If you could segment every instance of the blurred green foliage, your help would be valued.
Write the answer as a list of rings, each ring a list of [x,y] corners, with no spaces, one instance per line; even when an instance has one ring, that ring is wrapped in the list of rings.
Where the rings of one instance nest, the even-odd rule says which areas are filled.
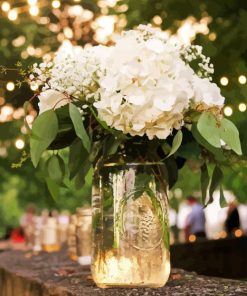
[[[247,103],[247,84],[241,86],[238,81],[239,74],[247,76],[247,29],[247,1],[239,0],[230,0],[226,1],[218,0],[213,1],[207,0],[202,1],[194,0],[123,0],[117,2],[117,6],[128,5],[126,13],[127,28],[131,28],[141,23],[152,23],[155,16],[160,16],[162,20],[161,26],[164,30],[168,29],[175,33],[186,18],[191,17],[198,21],[204,18],[209,18],[208,34],[197,34],[193,42],[204,46],[204,53],[212,58],[215,68],[214,81],[218,84],[222,76],[228,77],[230,83],[221,89],[226,99],[226,103],[233,108],[232,120],[236,123],[240,130],[243,152],[247,157],[247,135],[246,131],[247,121],[246,112],[238,112],[238,103],[243,102]],[[87,183],[81,191],[61,189],[61,197],[55,201],[51,198],[39,172],[34,170],[29,160],[19,169],[11,169],[11,164],[18,161],[21,156],[21,151],[17,151],[13,144],[20,131],[22,122],[18,121],[0,123],[0,141],[9,141],[11,146],[8,150],[8,158],[0,158],[0,237],[4,230],[4,225],[14,226],[18,224],[19,218],[28,203],[32,202],[39,208],[49,208],[68,209],[72,211],[77,207],[90,200],[90,175]],[[15,22],[11,22],[0,14],[0,64],[13,69],[17,61],[21,61],[25,67],[40,59],[30,56],[26,59],[21,59],[21,52],[30,45],[37,47],[48,45],[52,51],[56,50],[60,44],[57,39],[57,33],[51,32],[48,26],[38,24],[30,17],[23,15]],[[247,201],[247,169],[245,165],[226,170],[225,188],[233,190],[241,202]],[[185,195],[199,189],[199,173],[186,167],[180,173],[180,178],[176,187],[182,188]],[[12,93],[5,93],[6,103],[11,104],[15,107],[21,106],[33,94],[26,86],[16,90]],[[3,95],[1,88],[4,88],[6,81],[20,79],[15,71],[10,71],[6,75],[0,74],[0,96]],[[93,11],[95,16],[101,13],[94,0],[80,1],[84,7]],[[58,23],[58,19],[51,12],[50,7],[43,7],[42,15],[49,16],[53,23]],[[12,41],[19,36],[25,36],[25,43],[19,47],[14,47]],[[92,40],[92,31],[78,43],[82,45]],[[108,14],[123,14],[113,7],[108,10]],[[214,34],[216,40],[209,40],[210,33]],[[61,1],[63,5],[73,1]]]

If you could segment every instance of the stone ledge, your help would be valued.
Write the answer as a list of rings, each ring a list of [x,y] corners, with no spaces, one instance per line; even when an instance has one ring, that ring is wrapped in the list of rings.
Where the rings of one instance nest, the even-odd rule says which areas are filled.
[[[204,276],[200,276],[193,272],[189,272],[179,269],[173,269],[169,281],[165,287],[157,289],[150,289],[146,288],[140,289],[109,289],[103,290],[96,287],[91,278],[89,270],[84,269],[76,263],[73,262],[68,259],[65,251],[49,254],[43,252],[37,255],[21,251],[6,251],[0,254],[0,296],[103,296],[168,296],[172,295],[176,296],[211,295],[216,296],[247,295],[247,282]]]

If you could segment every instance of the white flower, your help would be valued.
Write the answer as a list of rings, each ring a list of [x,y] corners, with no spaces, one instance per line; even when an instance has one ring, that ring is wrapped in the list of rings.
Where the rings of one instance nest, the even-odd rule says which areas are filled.
[[[172,132],[173,128],[179,129],[183,123],[183,114],[188,109],[190,101],[194,94],[191,85],[191,80],[194,73],[192,69],[181,59],[179,49],[175,46],[156,36],[156,30],[146,31],[142,28],[141,32],[131,31],[126,33],[116,41],[116,45],[112,49],[111,54],[106,60],[105,75],[99,78],[99,89],[100,99],[94,105],[98,111],[99,117],[103,120],[110,126],[125,133],[134,136],[140,136],[147,135],[150,140],[156,137],[163,139],[167,138]]]
[[[60,92],[49,89],[49,90],[44,91],[38,96],[39,100],[38,107],[39,105],[39,114],[40,114],[46,111],[54,108],[55,109],[60,107],[69,103],[70,101],[65,95],[60,93]]]
[[[125,32],[116,40],[115,45],[109,47],[103,46],[97,46],[85,49],[66,42],[60,49],[52,62],[35,65],[30,79],[43,86],[39,99],[40,113],[52,108],[57,108],[69,102],[68,97],[80,101],[82,106],[94,105],[101,120],[105,121],[107,125],[126,134],[133,136],[146,136],[150,139],[156,138],[165,139],[172,133],[173,129],[180,129],[183,124],[184,116],[189,108],[194,108],[202,104],[208,108],[216,106],[221,108],[225,102],[216,84],[210,82],[213,67],[208,58],[202,54],[202,47],[193,45],[184,47],[166,38],[159,29],[155,29],[149,26],[140,25],[136,30]],[[197,62],[198,72],[194,72],[190,65],[192,61]]]
[[[203,79],[196,76],[194,76],[193,79],[193,85],[195,94],[193,100],[194,102],[199,104],[203,103],[210,107],[215,106],[223,107],[224,103],[224,97],[220,94],[220,90],[218,86],[214,83],[210,82],[209,79],[205,78]]]

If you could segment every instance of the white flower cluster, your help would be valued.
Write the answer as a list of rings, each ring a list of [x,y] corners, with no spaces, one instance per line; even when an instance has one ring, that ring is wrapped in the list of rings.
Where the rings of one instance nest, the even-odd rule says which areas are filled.
[[[206,78],[208,77],[211,82],[212,78],[210,77],[214,72],[214,68],[212,63],[210,63],[210,58],[205,56],[202,52],[202,47],[198,45],[189,45],[191,46],[182,47],[181,50],[181,57],[188,63],[190,63],[195,60],[198,60],[196,72],[199,77]]]
[[[117,40],[113,50],[106,64],[109,65],[104,76],[100,78],[100,100],[94,104],[98,111],[99,116],[103,120],[110,126],[126,134],[142,136],[146,134],[150,140],[156,137],[160,139],[166,139],[172,132],[173,128],[180,129],[183,122],[184,115],[191,105],[203,104],[209,107],[213,105],[221,106],[224,100],[219,91],[218,87],[210,82],[208,78],[199,78],[186,61],[181,56],[181,48],[163,39],[159,32],[151,28],[147,27],[141,26],[139,30],[130,31],[124,34],[121,38]],[[190,57],[193,59],[197,57],[197,52]],[[197,51],[201,49],[196,48]]]
[[[106,54],[109,52],[107,47],[101,46],[97,46],[86,49],[78,46],[73,46],[69,43],[66,43],[66,46],[62,46],[58,51],[52,63],[43,63],[33,69],[34,75],[30,75],[31,81],[37,75],[36,81],[43,83],[42,93],[39,96],[39,103],[40,113],[52,108],[57,108],[62,106],[71,101],[69,98],[85,102],[88,102],[99,98],[98,88],[98,82],[99,78],[102,74],[104,53]]]
[[[161,31],[142,25],[135,30],[125,32],[116,41],[115,45],[109,47],[97,46],[86,49],[71,46],[69,51],[61,49],[57,54],[53,62],[53,66],[49,68],[47,77],[41,70],[40,76],[44,75],[44,86],[40,95],[40,113],[50,108],[59,107],[73,99],[82,101],[82,105],[91,103],[97,110],[99,118],[107,123],[107,125],[132,136],[142,136],[147,135],[149,139],[157,138],[164,139],[170,135],[173,129],[180,129],[183,123],[184,115],[188,110],[202,104],[209,109],[214,106],[221,108],[224,101],[216,84],[210,82],[210,75],[214,72],[209,60],[202,53],[202,48],[198,46],[184,47],[173,44],[164,38]],[[198,71],[192,69],[190,62],[198,60]]]

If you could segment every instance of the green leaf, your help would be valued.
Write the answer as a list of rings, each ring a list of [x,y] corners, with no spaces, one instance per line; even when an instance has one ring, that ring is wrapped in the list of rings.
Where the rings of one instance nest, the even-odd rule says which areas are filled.
[[[220,186],[220,204],[221,208],[226,207],[228,206],[227,202],[225,198],[222,186]]]
[[[75,177],[75,188],[79,190],[80,189],[84,186],[85,182],[86,175],[87,175],[91,167],[91,162],[87,159],[81,164],[81,166],[76,176]]]
[[[46,181],[47,187],[51,195],[56,202],[59,196],[59,190],[60,188],[58,184],[54,181],[48,177],[47,176]]]
[[[115,154],[117,152],[118,148],[122,141],[117,139],[113,136],[109,136],[111,137],[107,137],[104,142],[103,151],[104,156],[107,156]]]
[[[225,118],[221,121],[220,132],[220,138],[235,152],[239,155],[242,155],[241,145],[239,137],[239,133],[237,127],[229,120]]]
[[[213,203],[213,194],[214,192],[220,184],[222,182],[223,178],[223,174],[221,170],[218,166],[215,166],[213,173],[211,182],[209,190],[209,200],[207,204],[207,205],[211,203],[212,201]]]
[[[84,146],[87,151],[90,152],[90,145],[91,147],[90,139],[84,127],[81,115],[77,107],[73,104],[69,104],[69,111],[70,117],[73,123],[75,131],[77,136],[81,139]]]
[[[70,174],[70,179],[74,178],[75,176],[78,172],[82,164],[85,160],[85,159],[89,157],[88,153],[85,149],[83,145],[81,140],[79,138],[75,138],[77,139],[72,143],[70,147],[69,158],[68,166]]]
[[[207,193],[207,191],[210,180],[207,167],[206,163],[205,162],[201,168],[201,185],[202,199],[202,203],[205,204]]]
[[[181,146],[180,147],[177,152],[177,155],[186,159],[194,159],[198,160],[200,157],[201,150],[199,144],[197,142],[193,141],[194,142],[189,142],[184,144]]]
[[[174,186],[177,181],[178,177],[178,168],[175,159],[173,157],[166,159],[164,162],[166,166],[168,176],[168,180],[169,188],[170,189]]]
[[[191,132],[193,136],[198,143],[205,148],[214,155],[214,156],[217,161],[221,161],[223,162],[227,160],[223,153],[223,150],[220,148],[216,148],[209,144],[201,135],[198,131],[196,124],[193,124],[192,127]]]
[[[209,143],[213,146],[217,148],[219,148],[221,147],[220,138],[220,130],[218,126],[217,125],[217,121],[214,115],[211,114],[207,112],[204,112],[200,117],[197,124],[197,128],[202,137]]]
[[[65,167],[63,159],[58,155],[52,155],[48,160],[47,162],[47,166],[49,177],[54,181],[58,183],[61,183],[63,180],[65,173]]]
[[[170,157],[172,155],[177,151],[181,144],[182,143],[183,135],[181,130],[178,130],[178,131],[174,137],[173,139],[171,151],[170,152],[166,158]]]
[[[42,154],[49,146],[56,137],[58,130],[58,120],[56,115],[54,111],[52,110],[48,110],[37,117],[33,124],[32,129],[32,135],[30,141],[30,149],[31,159],[35,167],[38,165],[40,158]]]
[[[56,150],[64,148],[70,146],[76,137],[76,136],[73,124],[69,114],[69,107],[70,106],[66,105],[55,110],[58,120],[58,133],[55,140],[53,141],[49,147],[49,149]]]

